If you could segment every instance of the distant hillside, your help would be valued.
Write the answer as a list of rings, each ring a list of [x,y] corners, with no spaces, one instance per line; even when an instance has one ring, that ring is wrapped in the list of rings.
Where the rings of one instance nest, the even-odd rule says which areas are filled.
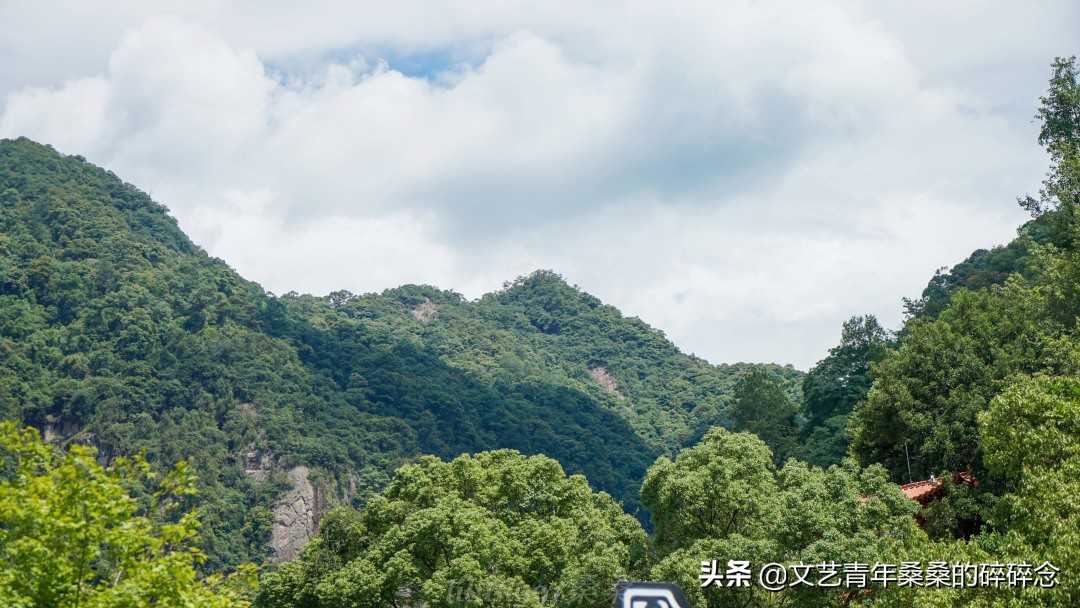
[[[274,297],[195,246],[160,205],[107,171],[25,139],[0,141],[0,416],[36,426],[55,443],[86,442],[99,448],[102,461],[141,451],[161,467],[194,456],[201,486],[200,509],[212,569],[265,556],[272,543],[280,560],[292,554],[329,504],[361,501],[385,484],[394,467],[427,452],[449,459],[461,453],[504,447],[548,455],[637,511],[640,480],[655,458],[696,442],[712,425],[723,424],[735,381],[759,365],[716,366],[679,352],[661,333],[569,285],[553,272],[538,271],[474,302],[428,286],[404,286],[378,294]],[[764,366],[773,375],[795,382],[801,374],[790,367]]]
[[[1003,285],[1008,277],[1015,273],[1031,279],[1033,272],[1032,248],[1043,244],[1058,247],[1070,246],[1060,215],[1050,212],[1031,220],[1018,229],[1019,236],[1007,244],[987,249],[978,249],[967,258],[954,266],[941,268],[928,283],[918,299],[904,299],[909,316],[936,318],[947,306],[952,295],[961,289],[976,290],[996,285]]]

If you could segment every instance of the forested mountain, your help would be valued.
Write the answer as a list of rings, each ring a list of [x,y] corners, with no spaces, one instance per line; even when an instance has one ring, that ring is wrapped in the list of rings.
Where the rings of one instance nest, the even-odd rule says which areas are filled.
[[[98,448],[101,462],[144,452],[151,463],[164,468],[192,456],[199,481],[202,536],[212,569],[265,557],[276,501],[297,482],[285,474],[302,464],[310,473],[316,511],[337,503],[360,503],[387,483],[394,468],[425,453],[448,458],[504,447],[555,458],[571,473],[584,473],[595,488],[605,490],[647,522],[638,498],[639,485],[653,459],[696,442],[713,425],[731,425],[725,414],[737,380],[758,367],[794,394],[800,374],[791,367],[711,364],[680,352],[661,333],[572,286],[550,271],[537,271],[475,301],[428,286],[404,286],[377,294],[271,295],[192,244],[162,207],[131,185],[79,157],[63,156],[46,146],[24,139],[0,142],[0,408],[3,418],[39,428],[55,444],[84,443]]]
[[[806,374],[773,365],[716,366],[679,352],[662,334],[541,270],[474,301],[429,286],[405,286],[378,294],[270,295],[195,247],[150,198],[99,168],[26,140],[0,142],[0,413],[0,549],[0,604],[25,606],[152,605],[303,607],[466,606],[602,608],[620,579],[678,581],[695,606],[1076,606],[1080,590],[1080,319],[1080,88],[1075,59],[1058,59],[1038,116],[1052,164],[1040,196],[1020,199],[1033,216],[1010,245],[979,252],[933,278],[898,332],[886,331],[871,314],[849,319],[837,346]],[[780,565],[783,573],[864,575],[861,584],[725,585],[708,560]],[[246,561],[262,562],[269,540],[299,521],[302,533],[261,576],[258,592]],[[937,497],[922,506],[897,485],[915,477]],[[202,571],[234,570],[230,577],[199,576]]]
[[[918,301],[909,303],[909,316],[896,341],[873,365],[874,381],[864,400],[853,408],[851,453],[863,463],[885,465],[895,482],[962,471],[979,484],[961,484],[926,511],[927,531],[939,539],[974,535],[975,546],[993,552],[1031,550],[1058,562],[1076,564],[1076,532],[1080,514],[1076,507],[1077,432],[1080,359],[1080,97],[1075,58],[1056,60],[1049,90],[1036,117],[1042,122],[1039,141],[1050,155],[1051,167],[1038,198],[1026,196],[1019,202],[1035,216],[1018,230],[1018,238],[1006,246],[977,252],[947,272],[939,272]],[[1060,599],[1047,605],[1069,605]]]

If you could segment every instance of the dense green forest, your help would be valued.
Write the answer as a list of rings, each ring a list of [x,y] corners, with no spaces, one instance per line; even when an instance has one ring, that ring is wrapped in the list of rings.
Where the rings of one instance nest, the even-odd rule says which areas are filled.
[[[259,606],[609,606],[614,582],[633,578],[679,582],[695,606],[1075,606],[1080,599],[1080,248],[1080,90],[1075,59],[1057,59],[1037,116],[1051,165],[1041,193],[1018,200],[1032,215],[1014,241],[937,272],[919,298],[906,300],[907,319],[896,333],[883,328],[872,314],[844,322],[838,344],[807,373],[775,365],[715,365],[680,352],[663,334],[601,302],[548,271],[537,271],[475,301],[429,286],[405,286],[378,294],[270,295],[191,243],[159,204],[105,170],[28,140],[0,141],[0,403],[0,474],[0,598],[8,605],[239,605],[246,597]],[[1056,585],[901,586],[764,588],[699,584],[703,559],[790,563],[1051,564],[1060,570]],[[283,496],[298,491],[297,470],[312,482],[318,531],[291,562],[265,566],[254,592],[248,563],[265,563]],[[897,484],[933,476],[942,480],[943,496],[922,509]],[[14,573],[29,569],[43,574],[43,584],[29,585]],[[185,585],[161,586],[163,570]]]
[[[362,296],[339,291],[324,297],[270,294],[193,245],[161,206],[130,184],[78,157],[64,156],[43,145],[24,139],[0,142],[0,411],[4,418],[36,427],[55,445],[84,444],[96,448],[102,462],[140,454],[160,470],[193,456],[208,571],[266,558],[274,502],[291,486],[284,472],[297,465],[308,466],[326,504],[361,504],[388,483],[395,468],[426,453],[446,458],[503,447],[556,458],[570,473],[584,473],[594,487],[607,491],[645,523],[637,490],[651,461],[693,443],[714,425],[732,425],[725,411],[733,400],[735,383],[752,370],[764,370],[794,398],[801,373],[788,366],[735,364],[717,366],[680,352],[662,333],[571,286],[551,271],[537,271],[475,301],[428,286],[407,286]]]
[[[885,331],[872,315],[852,317],[842,328],[840,344],[801,379],[801,391],[792,394],[790,380],[754,369],[737,383],[724,416],[745,433],[732,434],[719,425],[673,457],[662,456],[648,469],[640,498],[652,516],[647,578],[680,583],[695,606],[836,606],[856,603],[887,606],[1076,606],[1080,599],[1080,506],[1080,334],[1080,96],[1075,59],[1058,59],[1037,116],[1043,126],[1038,139],[1052,158],[1041,193],[1018,200],[1033,216],[1009,245],[977,252],[953,268],[937,272],[919,298],[905,301],[908,317],[898,332]],[[256,603],[263,606],[430,605],[605,606],[611,598],[591,596],[558,577],[577,570],[564,556],[540,574],[484,561],[504,552],[517,553],[522,545],[484,527],[461,542],[452,522],[427,527],[408,520],[408,514],[442,500],[463,500],[498,521],[503,500],[515,505],[513,491],[478,502],[452,474],[433,492],[430,479],[403,468],[384,500],[396,501],[402,493],[428,501],[405,500],[389,521],[376,510],[334,512],[341,525],[324,528],[296,561],[264,578]],[[820,564],[906,564],[928,574],[925,585],[876,580],[864,591],[808,586],[768,592],[762,588],[700,584],[701,560],[713,557],[765,562]],[[595,586],[641,575],[634,541],[622,536]],[[936,476],[945,492],[925,507],[899,493],[899,483]],[[558,513],[532,501],[527,509],[532,533],[547,537],[566,527]],[[929,583],[930,571],[945,572],[953,564],[988,564],[970,584]],[[427,583],[447,578],[485,589],[519,590],[492,603],[490,594],[454,593]],[[396,581],[370,568],[391,551],[405,563],[391,571],[407,575]],[[344,579],[363,581],[364,590],[348,597]],[[1018,579],[1004,578],[1015,565]]]

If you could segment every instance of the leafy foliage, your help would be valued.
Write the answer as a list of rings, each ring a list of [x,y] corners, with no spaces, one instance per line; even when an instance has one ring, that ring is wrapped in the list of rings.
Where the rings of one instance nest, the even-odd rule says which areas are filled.
[[[652,569],[652,579],[679,582],[695,606],[835,605],[842,600],[843,589],[793,588],[775,595],[755,585],[747,588],[712,586],[703,589],[697,577],[702,559],[717,559],[722,565],[729,559],[748,560],[758,568],[767,563],[836,563],[888,561],[926,544],[912,517],[915,505],[898,491],[879,466],[861,470],[851,461],[825,471],[791,459],[777,472],[766,443],[748,433],[732,434],[719,427],[709,432],[697,446],[685,450],[673,461],[662,458],[651,468],[642,488],[642,500],[652,513],[656,528],[654,540],[660,559]]]
[[[672,454],[716,424],[731,424],[725,414],[736,381],[756,366],[716,366],[679,352],[662,334],[569,285],[553,272],[539,271],[477,301],[428,286],[406,286],[377,294],[333,293],[325,297],[268,294],[192,244],[160,205],[132,186],[79,158],[22,139],[0,142],[0,417],[37,427],[56,443],[84,442],[96,446],[104,463],[142,453],[158,471],[194,455],[204,526],[200,544],[210,557],[203,568],[212,571],[265,557],[270,536],[269,516],[287,481],[277,472],[302,463],[311,469],[331,502],[359,505],[387,482],[395,468],[427,452],[448,459],[467,452],[506,448],[558,458],[570,473],[582,473],[644,520],[636,490],[649,464],[660,454]],[[801,376],[794,368],[768,367],[789,380]],[[250,469],[270,466],[266,475],[250,475]]]
[[[344,403],[333,386],[306,368],[289,339],[269,334],[282,323],[282,305],[192,244],[160,206],[132,186],[77,157],[66,157],[27,140],[0,141],[0,354],[0,415],[39,428],[56,441],[94,444],[103,463],[142,453],[159,471],[195,455],[205,528],[200,542],[210,558],[205,567],[211,570],[264,558],[270,528],[260,524],[281,486],[258,483],[244,473],[248,452],[270,452],[283,459],[344,468],[390,468],[417,451],[409,433],[395,431],[394,421],[362,413]]]
[[[829,351],[829,356],[818,363],[803,379],[804,411],[811,426],[818,426],[834,416],[850,414],[856,404],[865,397],[872,384],[871,365],[881,360],[892,343],[891,337],[873,315],[853,317],[843,324],[840,344]]]
[[[1041,98],[1041,105],[1035,117],[1042,123],[1038,140],[1039,144],[1044,146],[1051,158],[1051,168],[1038,199],[1028,196],[1019,200],[1022,206],[1036,216],[1051,210],[1070,211],[1080,204],[1080,85],[1075,56],[1067,58],[1057,58],[1053,64],[1048,94]]]
[[[54,445],[70,447],[62,459],[29,433],[4,425],[0,464],[0,592],[10,605],[236,604],[243,591],[198,575],[264,557],[285,468],[305,463],[337,509],[325,515],[318,535],[297,560],[267,574],[257,602],[265,606],[601,606],[617,579],[644,576],[683,583],[698,606],[835,605],[858,601],[887,606],[1072,605],[1079,590],[1070,578],[1056,589],[878,590],[856,597],[824,589],[793,589],[770,596],[757,588],[701,588],[696,578],[702,556],[767,562],[1052,561],[1065,571],[1080,569],[1078,510],[1080,367],[1080,127],[1076,59],[1058,59],[1038,116],[1052,165],[1039,198],[1021,201],[1035,216],[1008,246],[981,251],[932,279],[894,339],[870,314],[844,323],[840,344],[807,375],[776,365],[713,365],[678,351],[663,334],[584,293],[551,271],[537,271],[475,301],[429,286],[405,286],[378,294],[274,297],[195,247],[149,197],[105,171],[26,140],[0,142],[0,417],[41,428]],[[920,513],[931,536],[917,530],[912,503],[891,483],[906,480],[911,476],[970,471],[980,487],[947,485],[948,497]],[[156,492],[150,475],[194,455],[196,478],[181,464]],[[655,525],[653,541],[620,506]],[[203,494],[199,537],[190,489]]]
[[[898,590],[871,598],[874,606],[960,607],[965,606],[1073,606],[1080,589],[1080,581],[1070,574],[1080,567],[1080,508],[1076,500],[1080,487],[1077,481],[1080,470],[1080,380],[1074,376],[1037,376],[1021,379],[999,395],[979,417],[988,470],[1005,481],[1006,492],[988,516],[993,529],[963,541],[937,542],[904,558],[951,563],[1027,564],[1034,570],[1048,563],[1059,570],[1056,585],[1047,588],[1029,584],[1025,586],[981,586],[953,589]]]
[[[10,421],[0,423],[0,604],[13,608],[28,607],[185,606],[210,608],[249,605],[241,599],[250,591],[254,571],[246,568],[225,580],[219,575],[198,579],[195,566],[207,556],[193,545],[198,526],[194,511],[187,511],[170,523],[160,523],[149,513],[176,509],[179,498],[194,493],[194,486],[183,461],[158,483],[150,504],[141,504],[129,495],[130,486],[151,483],[153,476],[147,463],[140,458],[120,458],[107,469],[98,464],[90,447],[74,444],[62,457],[55,454],[32,428],[21,431]]]
[[[1045,120],[1039,142],[1046,145],[1054,162],[1042,196],[1056,204],[1020,229],[1020,237],[1006,248],[994,250],[1006,279],[980,280],[971,259],[941,277],[969,277],[955,285],[944,280],[935,296],[920,302],[900,333],[900,344],[875,366],[876,381],[865,402],[859,403],[851,426],[853,433],[852,452],[864,463],[883,463],[896,481],[907,479],[907,455],[915,478],[969,470],[981,481],[978,489],[955,492],[928,512],[929,528],[939,534],[965,536],[982,523],[1006,527],[993,505],[1012,490],[1012,481],[987,453],[992,441],[980,419],[997,397],[1037,376],[1074,376],[1080,369],[1077,317],[1080,312],[1080,256],[1077,249],[1080,224],[1068,185],[1075,182],[1077,166],[1070,161],[1080,144],[1069,118],[1076,90],[1074,61],[1056,60],[1050,90],[1038,115]]]
[[[797,407],[789,397],[782,380],[768,375],[765,371],[759,369],[752,372],[737,383],[735,390],[735,400],[728,413],[738,429],[752,432],[764,441],[778,462],[782,462],[793,449],[797,430],[796,423]]]
[[[1080,487],[1080,377],[1030,377],[1012,386],[994,401],[990,409],[980,416],[988,467],[1007,482],[1008,490],[991,518],[997,533],[979,539],[980,544],[1012,558],[1046,560],[1062,570],[1061,584],[1053,588],[1019,595],[1030,605],[1067,605],[1080,594],[1080,581],[1067,573],[1080,571],[1080,506],[1077,502]]]
[[[917,300],[904,300],[909,316],[936,317],[947,305],[951,295],[960,289],[977,290],[1003,284],[1015,272],[1026,278],[1032,278],[1031,257],[1040,244],[1073,249],[1077,244],[1070,225],[1075,223],[1080,194],[1080,88],[1075,57],[1058,58],[1053,62],[1048,94],[1040,99],[1041,105],[1035,117],[1042,123],[1038,143],[1044,146],[1051,158],[1051,166],[1037,199],[1029,195],[1018,199],[1019,204],[1035,217],[1021,228],[1019,238],[1006,245],[989,250],[981,249],[951,269],[943,268],[938,271]]]
[[[412,606],[609,607],[615,582],[641,576],[646,561],[646,536],[639,523],[603,493],[594,494],[582,476],[566,477],[558,463],[544,456],[526,457],[514,451],[502,450],[460,457],[447,464],[432,456],[399,470],[384,494],[369,501],[362,513],[345,508],[331,513],[301,557],[264,578],[255,606],[276,607]]]

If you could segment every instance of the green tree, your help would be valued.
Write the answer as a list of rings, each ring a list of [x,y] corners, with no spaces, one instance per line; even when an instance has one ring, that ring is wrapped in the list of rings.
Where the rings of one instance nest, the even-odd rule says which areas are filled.
[[[97,463],[91,448],[75,444],[61,457],[49,446],[42,443],[35,429],[19,430],[12,421],[0,423],[0,606],[19,608],[174,606],[216,608],[248,605],[243,599],[252,580],[248,567],[227,578],[217,575],[199,579],[195,568],[206,556],[194,546],[198,524],[194,510],[184,513],[171,523],[159,523],[157,517],[193,491],[192,480],[186,473],[187,464],[182,462],[160,481],[152,504],[140,506],[129,494],[130,487],[150,482],[153,476],[148,465],[142,459],[119,459],[106,469]]]
[[[1046,589],[1037,585],[938,589],[909,589],[870,598],[871,605],[915,607],[1018,606],[1074,607],[1080,594],[1080,579],[1072,575],[1080,569],[1080,485],[1080,376],[1039,376],[1021,378],[1001,393],[979,417],[987,468],[1006,481],[1008,489],[988,518],[992,529],[964,541],[939,542],[908,554],[904,559],[926,562],[1028,564],[1034,572],[1046,563],[1058,569],[1055,585]]]
[[[796,448],[793,455],[812,464],[825,467],[840,463],[846,453],[849,441],[848,420],[856,404],[865,398],[873,383],[871,366],[882,359],[893,342],[891,334],[881,326],[874,315],[852,316],[843,324],[840,344],[829,351],[829,355],[818,363],[804,376],[802,384],[803,412],[808,420],[800,432],[801,445]]]
[[[315,539],[304,548],[301,557],[264,577],[255,605],[269,607],[497,606],[514,607],[609,607],[616,582],[643,576],[647,554],[646,536],[639,523],[605,493],[593,493],[582,475],[566,476],[558,463],[544,456],[526,457],[510,449],[462,456],[447,464],[432,456],[398,470],[387,491],[369,501],[362,513],[344,508],[331,513]]]
[[[850,414],[855,404],[864,398],[872,385],[871,364],[881,360],[892,342],[889,332],[882,327],[874,315],[852,316],[843,324],[840,344],[829,351],[829,355],[808,372],[802,381],[804,410],[810,426],[818,426],[834,416]]]
[[[852,451],[864,464],[882,463],[897,481],[906,480],[908,455],[914,476],[924,479],[930,475],[974,468],[977,475],[984,474],[977,416],[1014,376],[1068,365],[1058,340],[1062,328],[1050,318],[1050,298],[1042,288],[1035,289],[1020,279],[988,290],[957,292],[937,319],[917,318],[908,323],[902,343],[876,366],[877,378],[866,400],[858,405],[853,423]]]
[[[674,461],[661,457],[649,470],[641,489],[642,502],[650,509],[655,527],[654,542],[662,554],[682,548],[700,538],[724,538],[733,534],[755,537],[774,525],[778,514],[778,506],[774,500],[776,492],[775,470],[769,449],[761,439],[748,433],[731,433],[721,427],[715,427],[694,447],[681,451]]]
[[[763,369],[757,368],[737,383],[734,392],[734,402],[726,412],[738,430],[752,432],[763,440],[780,463],[785,459],[794,447],[797,429],[795,420],[798,410],[789,396],[782,379],[770,374]]]
[[[642,502],[650,509],[656,528],[654,544],[658,560],[651,573],[652,580],[677,582],[685,589],[692,604],[701,608],[728,606],[828,606],[841,604],[844,590],[797,588],[774,594],[757,587],[700,587],[701,560],[717,559],[722,569],[728,560],[746,560],[758,568],[767,563],[804,563],[896,561],[898,556],[926,545],[926,538],[911,517],[916,504],[904,497],[879,466],[860,470],[852,460],[825,470],[792,459],[778,472],[763,441],[748,433],[732,434],[719,426],[708,433],[697,446],[682,451],[674,461],[661,457],[650,470],[642,488]]]
[[[1057,57],[1052,66],[1053,70],[1047,95],[1041,98],[1041,105],[1035,116],[1042,124],[1037,142],[1045,147],[1051,158],[1051,167],[1037,200],[1029,195],[1018,200],[1022,206],[1036,216],[1054,209],[1064,210],[1070,218],[1080,204],[1080,84],[1075,56],[1067,58]]]
[[[997,533],[979,541],[1012,559],[1047,561],[1061,569],[1060,584],[1054,588],[1028,593],[1016,592],[1034,605],[1074,605],[1080,596],[1080,579],[1070,573],[1080,572],[1080,491],[1080,377],[1043,377],[1025,378],[1008,388],[980,418],[988,468],[1007,481],[1009,490],[999,502],[991,521]]]

